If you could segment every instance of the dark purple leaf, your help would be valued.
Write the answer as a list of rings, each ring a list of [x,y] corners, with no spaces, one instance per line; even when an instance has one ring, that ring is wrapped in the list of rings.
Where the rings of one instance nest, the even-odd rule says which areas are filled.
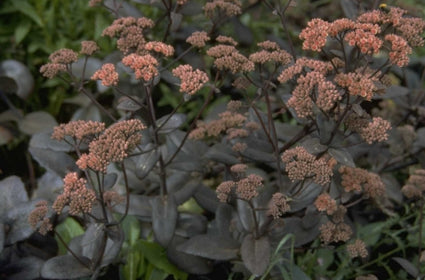
[[[251,234],[248,234],[244,239],[241,246],[241,256],[244,264],[253,275],[259,276],[263,274],[267,268],[270,262],[270,256],[271,250],[270,243],[267,237],[263,236],[257,239]]]
[[[76,258],[71,255],[65,255],[52,258],[45,262],[41,269],[41,276],[48,279],[73,279],[90,276],[93,272],[88,268],[90,265],[90,260],[84,257],[80,257],[80,259],[85,265],[79,262]]]
[[[152,225],[155,238],[158,243],[162,246],[166,248],[172,238],[174,234],[177,222],[178,213],[177,209],[177,205],[173,195],[169,195],[164,199],[158,196],[151,199],[150,202],[152,209]]]
[[[170,261],[180,268],[188,273],[199,275],[200,274],[206,274],[212,272],[212,267],[208,260],[198,256],[195,256],[191,254],[187,254],[178,250],[175,248],[185,241],[182,237],[175,236],[169,245],[167,249],[167,255]]]
[[[234,240],[220,236],[205,234],[195,236],[190,239],[177,247],[177,250],[189,254],[206,258],[216,260],[228,260],[235,259],[239,250],[239,244]]]

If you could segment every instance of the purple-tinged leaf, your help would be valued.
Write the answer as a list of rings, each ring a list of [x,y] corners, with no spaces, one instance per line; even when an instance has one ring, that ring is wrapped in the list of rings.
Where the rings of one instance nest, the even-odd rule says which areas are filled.
[[[173,195],[169,195],[164,199],[158,196],[150,200],[150,202],[152,209],[152,224],[155,240],[162,246],[166,248],[169,243],[173,237],[175,230],[177,222],[178,213],[177,209],[177,205]]]
[[[87,267],[90,267],[90,260],[84,257],[80,257],[80,259],[84,264],[80,263],[76,258],[71,255],[65,255],[52,258],[45,262],[41,269],[41,277],[49,279],[73,279],[90,276],[93,272]]]
[[[410,275],[415,278],[418,277],[419,273],[419,271],[417,267],[408,260],[403,258],[397,257],[393,257],[392,259],[397,262],[400,266],[402,266],[405,271]]]
[[[267,268],[270,262],[270,258],[271,250],[270,243],[266,235],[256,239],[252,234],[248,234],[244,239],[241,246],[241,254],[242,260],[244,264],[253,275],[259,276],[263,274]]]
[[[185,253],[210,259],[217,260],[228,260],[235,259],[239,251],[239,243],[232,239],[226,238],[222,236],[218,236],[214,235],[205,234],[195,236],[178,246],[177,245],[177,250]]]

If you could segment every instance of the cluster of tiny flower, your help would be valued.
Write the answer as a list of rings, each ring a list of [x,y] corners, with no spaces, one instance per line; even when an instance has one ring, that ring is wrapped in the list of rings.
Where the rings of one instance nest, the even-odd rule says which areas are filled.
[[[60,141],[64,140],[67,135],[78,140],[82,140],[83,138],[88,137],[95,136],[101,133],[105,130],[105,124],[97,121],[92,121],[78,120],[76,121],[71,121],[65,124],[61,124],[55,127],[51,137],[53,139]]]
[[[225,181],[220,184],[216,189],[218,199],[222,202],[226,202],[229,200],[230,196],[233,191],[238,198],[247,201],[251,201],[254,197],[258,196],[258,189],[263,186],[263,179],[260,175],[252,174],[248,175],[248,176],[237,181]]]
[[[203,31],[195,31],[197,32],[193,32],[185,41],[195,47],[200,48],[204,47],[206,44],[210,39],[210,38],[207,33],[207,32]]]
[[[334,214],[337,210],[337,204],[336,200],[331,197],[328,193],[321,193],[316,199],[314,203],[315,207],[319,210],[318,211],[324,212],[325,210],[327,214],[330,215]]]
[[[222,14],[223,14],[228,17],[231,17],[236,15],[241,14],[242,10],[241,9],[241,2],[238,0],[214,0],[211,2],[207,2],[203,7],[205,14],[207,17],[212,19],[216,13],[220,16]]]
[[[363,240],[357,239],[351,244],[347,244],[346,249],[348,254],[351,258],[362,257],[360,258],[365,258],[368,256],[368,252],[366,248],[366,245]]]
[[[284,195],[283,194],[278,192],[279,193],[274,193],[271,200],[269,204],[268,215],[273,216],[274,220],[278,218],[287,212],[290,211],[289,199]]]
[[[417,169],[409,178],[407,182],[402,188],[401,190],[404,195],[409,198],[421,198],[423,195],[424,190],[425,192],[425,169]]]
[[[207,55],[215,58],[214,65],[220,70],[229,70],[234,74],[240,72],[249,72],[253,71],[255,67],[254,63],[247,58],[238,51],[233,44],[227,45],[229,44],[219,44],[208,49]],[[226,40],[221,40],[228,43],[232,41]]]
[[[55,201],[51,207],[59,214],[61,213],[65,206],[69,205],[69,213],[72,215],[78,215],[84,213],[90,213],[93,205],[96,200],[96,195],[94,191],[86,187],[87,181],[83,178],[79,178],[77,172],[70,172],[65,176],[63,180],[64,182],[63,193],[57,197]]]
[[[49,57],[50,62],[41,66],[40,71],[44,77],[52,78],[59,74],[59,73],[64,72],[68,69],[69,65],[78,60],[78,54],[70,49],[63,48],[52,53]]]
[[[28,218],[28,222],[31,226],[32,228],[36,229],[38,228],[39,233],[43,235],[46,235],[48,231],[52,231],[52,223],[51,225],[50,220],[46,215],[48,214],[48,210],[47,201],[43,200],[38,202],[35,206],[35,209],[29,214]]]
[[[299,146],[292,149],[286,150],[282,155],[282,160],[285,164],[285,169],[288,174],[288,176],[292,181],[301,180],[312,178],[317,184],[324,185],[329,183],[333,173],[332,169],[335,162],[333,161],[326,161],[324,158],[316,159],[316,157],[308,152],[305,148]]]
[[[194,94],[202,88],[209,80],[207,74],[199,69],[193,70],[192,66],[187,64],[185,65],[181,65],[176,68],[172,70],[173,75],[177,77],[181,80],[180,87],[180,92],[186,93],[190,95]]]
[[[136,79],[142,79],[145,81],[149,81],[159,74],[159,73],[156,67],[160,64],[156,58],[149,54],[144,55],[140,55],[133,53],[126,56],[122,59],[122,63],[127,66],[131,68],[134,72]]]
[[[138,18],[130,17],[124,17],[115,20],[110,26],[103,30],[102,36],[108,36],[112,38],[118,38],[117,42],[117,46],[119,50],[126,54],[132,51],[139,52],[143,52],[146,40],[143,34],[144,30],[148,28],[152,28],[154,26],[154,22],[150,19],[143,17]]]
[[[339,168],[339,172],[341,175],[341,185],[347,193],[348,192],[355,191],[359,192],[363,191],[368,196],[372,198],[376,198],[385,194],[385,186],[381,179],[379,175],[360,168],[355,168],[346,166],[342,166]]]
[[[120,162],[140,143],[141,137],[140,131],[146,128],[141,121],[137,119],[131,119],[118,122],[112,125],[108,128],[96,139],[90,142],[89,147],[89,153],[82,154],[76,163],[80,169],[85,170],[89,168],[92,170],[105,173],[108,165],[113,162]]]

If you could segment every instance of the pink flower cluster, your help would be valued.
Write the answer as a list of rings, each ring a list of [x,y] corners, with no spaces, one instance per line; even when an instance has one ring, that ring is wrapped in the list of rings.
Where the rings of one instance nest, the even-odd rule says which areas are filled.
[[[96,139],[90,142],[89,147],[89,153],[85,153],[81,155],[77,162],[78,167],[83,170],[90,168],[95,171],[106,173],[107,166],[113,162],[120,162],[129,155],[129,154],[141,140],[141,135],[139,132],[146,128],[141,121],[137,119],[131,119],[118,122],[112,125],[108,128]]]
[[[279,218],[281,216],[290,210],[289,200],[286,196],[281,193],[277,192],[272,195],[272,198],[269,204],[269,209],[267,213],[275,219]]]
[[[331,197],[328,193],[321,193],[316,199],[314,203],[315,207],[321,212],[326,211],[327,214],[330,215],[334,214],[337,210],[337,204],[336,200]]]
[[[281,65],[286,65],[290,63],[292,59],[291,55],[287,52],[281,49],[277,43],[269,41],[266,41],[256,44],[263,49],[254,53],[249,56],[249,60],[255,63],[261,64],[265,64],[267,62],[273,62],[278,63]]]
[[[334,242],[344,242],[348,241],[351,237],[353,232],[352,231],[351,227],[347,224],[342,222],[336,223],[334,223],[330,221],[328,221],[328,222],[320,226],[319,231],[320,229],[320,238],[324,244],[328,244]]]
[[[223,14],[227,16],[227,17],[231,17],[236,15],[241,14],[242,10],[241,9],[241,2],[238,0],[214,0],[211,2],[207,2],[203,7],[205,14],[208,18],[213,18],[215,13],[215,12],[219,15]]]
[[[46,235],[49,230],[50,232],[53,228],[49,218],[45,216],[48,214],[48,210],[47,201],[44,200],[42,201],[37,202],[35,209],[29,214],[28,218],[28,222],[31,226],[32,228],[37,229],[38,227],[38,231],[43,235]]]
[[[208,32],[202,31],[195,31],[197,32],[193,32],[186,40],[186,42],[198,48],[201,48],[205,46],[207,41],[211,40],[210,39],[210,38],[207,33]]]
[[[118,84],[119,76],[120,75],[116,72],[115,65],[111,63],[107,63],[102,65],[101,69],[97,70],[92,76],[91,79],[94,80],[100,80],[104,86],[111,87],[109,86],[114,86]]]
[[[366,195],[372,198],[376,198],[385,194],[385,186],[381,179],[377,174],[369,172],[364,169],[345,166],[341,166],[339,169],[342,179],[341,184],[346,192],[355,191],[359,192],[363,190]]]
[[[233,181],[223,181],[216,189],[218,199],[223,202],[227,202],[230,194],[231,194],[233,190],[238,198],[244,200],[249,201],[258,195],[258,189],[264,185],[262,184],[263,178],[260,176],[255,174],[251,174],[235,182]]]
[[[362,69],[358,69],[354,72],[344,73],[339,73],[336,75],[334,80],[336,84],[342,87],[347,89],[349,94],[353,96],[360,96],[364,98],[369,101],[372,99],[374,93],[377,89],[376,85],[375,85],[378,80],[376,77],[376,75],[372,77],[367,71],[365,73]]]
[[[143,50],[146,40],[143,34],[144,30],[148,28],[152,28],[154,26],[154,22],[150,19],[143,17],[138,18],[130,17],[124,17],[115,20],[110,26],[103,30],[102,36],[108,36],[112,38],[118,37],[117,46],[119,50],[126,54],[132,51],[138,52]]]
[[[388,55],[391,62],[392,63],[400,67],[402,67],[407,66],[407,65],[409,61],[409,57],[408,56],[412,53],[412,49],[408,44],[408,43],[405,39],[400,36],[393,34],[389,34],[385,36],[385,40],[389,41],[391,44],[391,49]]]
[[[172,70],[173,75],[177,77],[181,80],[180,87],[180,92],[183,92],[192,95],[199,91],[209,79],[206,73],[198,69],[193,70],[192,66],[187,64],[185,65],[181,65],[176,68]]]
[[[64,184],[64,189],[62,194],[58,196],[52,206],[53,209],[59,214],[61,213],[65,206],[69,205],[69,213],[72,215],[76,215],[84,213],[90,213],[93,205],[96,199],[96,195],[94,191],[86,187],[87,182],[84,178],[79,178],[77,172],[70,172],[63,178]]]
[[[333,164],[329,163],[323,158],[318,159],[313,155],[307,152],[305,148],[299,146],[292,149],[286,150],[282,155],[282,161],[286,164],[285,169],[288,174],[289,179],[293,181],[300,180],[304,180],[309,178],[313,178],[316,183],[322,185],[328,184],[333,174],[332,167],[333,169]]]
[[[68,123],[64,124],[59,124],[61,125],[55,127],[53,132],[51,138],[59,141],[64,140],[65,136],[69,136],[78,140],[82,140],[83,138],[88,137],[99,135],[101,133],[105,130],[105,124],[101,122],[93,121],[78,120],[76,121],[72,121]]]
[[[158,60],[149,54],[143,55],[134,54],[134,53],[124,57],[122,60],[123,64],[131,68],[135,73],[135,79],[142,79],[145,81],[149,81],[159,74],[156,66],[160,65],[159,64]]]
[[[80,53],[83,54],[90,56],[91,55],[100,49],[96,42],[92,41],[82,41],[81,44],[81,49]]]
[[[152,51],[157,53],[161,53],[163,55],[167,57],[171,56],[174,54],[174,50],[173,46],[165,44],[165,43],[157,41],[151,41],[149,42],[148,42],[143,46],[144,50],[148,51]]]
[[[49,56],[50,63],[45,64],[41,66],[40,71],[42,75],[48,78],[52,78],[59,74],[59,73],[64,72],[68,69],[69,65],[78,60],[78,54],[72,50],[70,49],[63,48],[63,49],[58,50],[53,53]]]
[[[425,190],[425,169],[418,169],[414,171],[414,172],[409,178],[405,185],[402,187],[402,191],[405,196],[409,198],[421,198],[423,197],[423,193]]]
[[[236,128],[241,128],[247,120],[246,116],[239,113],[234,110],[234,102],[229,102],[228,110],[224,111],[225,112],[219,114],[219,119],[211,121],[207,123],[203,122],[197,122],[197,128],[190,132],[189,138],[198,140],[202,139],[206,137],[216,137],[225,132],[231,132],[234,136],[234,133],[238,133],[238,137],[241,136],[241,131],[230,130]]]
[[[253,71],[255,67],[253,62],[240,53],[233,45],[229,45],[219,44],[219,45],[212,47],[207,51],[207,55],[215,58],[214,65],[220,70],[230,70],[234,74],[240,72],[248,72]]]

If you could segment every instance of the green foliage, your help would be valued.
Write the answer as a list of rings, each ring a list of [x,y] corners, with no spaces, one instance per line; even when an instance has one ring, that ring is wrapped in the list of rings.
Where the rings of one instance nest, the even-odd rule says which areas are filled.
[[[84,234],[84,230],[82,226],[74,219],[70,217],[67,217],[64,221],[56,226],[55,230],[59,236],[60,234],[61,240],[58,236],[54,236],[57,241],[59,247],[59,251],[58,253],[59,255],[63,255],[67,253],[67,247],[66,247],[73,238],[78,236]]]

